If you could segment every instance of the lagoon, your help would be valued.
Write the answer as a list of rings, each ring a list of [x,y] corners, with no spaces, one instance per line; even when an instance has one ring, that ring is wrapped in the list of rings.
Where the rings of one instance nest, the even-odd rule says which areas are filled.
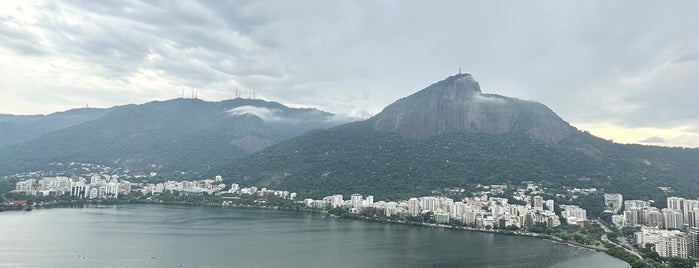
[[[259,209],[146,205],[123,205],[101,206],[89,205],[76,208],[38,209],[30,212],[16,211],[0,213],[0,267],[572,267],[594,267],[599,268],[630,267],[627,263],[602,253],[535,238],[439,228],[390,224],[357,220],[328,218],[316,213]]]

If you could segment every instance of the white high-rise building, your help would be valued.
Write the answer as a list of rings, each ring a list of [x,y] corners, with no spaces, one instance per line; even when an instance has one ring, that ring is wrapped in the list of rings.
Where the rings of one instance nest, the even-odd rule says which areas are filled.
[[[72,183],[71,184],[71,194],[69,195],[80,198],[84,198],[87,197],[88,191],[87,193],[88,189],[84,182],[80,182],[74,183],[76,182]]]
[[[420,208],[423,210],[436,211],[437,205],[438,205],[438,201],[437,198],[429,196],[425,197],[421,197],[420,200]]]
[[[610,212],[614,214],[618,213],[621,209],[623,204],[623,197],[621,194],[617,193],[606,193],[604,194],[605,206],[605,211]]]
[[[450,216],[456,219],[460,219],[464,212],[464,203],[462,202],[454,202],[452,206],[451,213],[452,215]]]
[[[362,208],[363,202],[362,195],[358,194],[354,194],[351,196],[351,200],[352,208],[359,210]]]
[[[476,220],[477,214],[476,210],[475,210],[471,208],[465,208],[464,211],[462,218],[462,220],[461,218],[463,224],[476,224]]]
[[[695,211],[695,210],[699,209],[699,200],[685,200],[682,211],[684,218],[686,219],[690,216],[687,214],[691,211]]]
[[[342,205],[344,202],[343,196],[338,194],[339,195],[336,195],[330,196],[330,204],[332,208],[336,208],[342,206]]]
[[[667,230],[663,230],[653,227],[647,227],[643,226],[640,232],[635,233],[636,243],[640,246],[647,244],[653,244],[656,252],[662,257],[677,257],[686,258],[690,256],[691,242],[691,238],[686,236],[682,232],[675,230],[671,231]]]
[[[642,209],[648,207],[650,207],[650,201],[640,200],[626,200],[628,201],[624,201],[624,208],[627,212],[628,211],[635,209]]]
[[[438,200],[438,208],[446,212],[451,212],[454,203],[453,199],[445,197],[439,197]]]
[[[677,197],[667,197],[667,208],[679,211],[683,211],[685,198]]]
[[[105,193],[106,197],[110,197],[117,198],[119,193],[120,185],[120,184],[115,182],[111,182],[106,184]]]
[[[411,216],[416,216],[420,215],[421,211],[420,204],[420,200],[416,198],[411,198],[407,201],[408,209],[408,214]]]
[[[365,203],[368,205],[370,205],[374,203],[374,197],[370,195],[365,198]]]
[[[544,210],[544,198],[540,196],[534,196],[532,199],[532,205],[533,209],[538,210]]]
[[[664,227],[668,229],[683,229],[684,225],[684,219],[683,215],[681,211],[669,208],[666,208],[661,210],[663,217]]]
[[[586,216],[586,210],[574,205],[562,205],[561,208],[563,209],[562,214],[563,218],[565,218],[568,224],[571,224],[576,225],[587,219]]]
[[[687,258],[691,246],[689,238],[685,236],[681,234],[674,234],[662,235],[659,240],[655,245],[655,249],[661,257],[670,258],[672,257]]]
[[[689,211],[687,212],[685,220],[685,224],[686,224],[690,227],[699,227],[699,209],[695,209],[697,210]]]

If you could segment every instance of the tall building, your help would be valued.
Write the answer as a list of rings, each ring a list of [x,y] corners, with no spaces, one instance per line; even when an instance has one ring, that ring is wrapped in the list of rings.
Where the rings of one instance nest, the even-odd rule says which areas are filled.
[[[407,201],[408,207],[408,214],[412,216],[418,216],[420,213],[421,212],[420,207],[420,200],[416,198],[411,198]]]
[[[362,195],[358,194],[354,194],[352,195],[351,196],[351,200],[352,208],[354,208],[358,210],[361,209],[363,204],[363,200]]]
[[[463,224],[475,224],[476,222],[477,213],[475,209],[471,208],[465,208],[461,219]]]
[[[667,208],[679,211],[682,211],[684,208],[684,203],[685,199],[684,198],[676,197],[667,197]]]
[[[330,204],[332,207],[333,208],[341,207],[344,201],[343,196],[338,194],[339,195],[334,195],[330,197]]]
[[[554,200],[546,200],[545,203],[546,210],[553,211],[554,211],[555,205]]]
[[[640,200],[626,200],[628,201],[624,201],[624,209],[627,211],[635,209],[642,209],[648,207],[650,207],[650,201]]]
[[[694,211],[698,209],[699,209],[699,200],[685,200],[684,202],[682,211],[685,219],[686,219],[690,216],[688,215],[690,211]]]
[[[678,233],[663,232],[660,236],[659,241],[655,243],[655,251],[662,257],[668,258],[673,257],[688,258],[688,254],[691,247],[688,237]]]
[[[664,208],[666,209],[662,209],[662,213],[663,217],[664,227],[668,229],[675,229],[679,230],[684,228],[684,220],[681,211],[669,208]]]
[[[665,228],[663,220],[663,216],[660,211],[657,208],[653,207],[649,207],[642,210],[642,213],[644,216],[642,224],[644,224],[648,226],[657,227],[662,229]]]
[[[464,214],[464,203],[459,201],[460,202],[454,202],[452,206],[451,213],[453,218],[460,219],[463,214]]]
[[[87,189],[85,184],[81,182],[77,182],[79,183],[72,183],[71,188],[71,194],[69,195],[80,198],[85,198]]]
[[[437,205],[438,205],[438,201],[437,198],[429,196],[425,197],[421,197],[420,200],[420,208],[423,210],[436,211]]]
[[[453,199],[445,197],[439,197],[438,200],[438,208],[446,212],[451,212],[454,202]]]
[[[532,205],[533,209],[538,210],[544,210],[544,198],[540,196],[534,196],[532,199]]]
[[[110,197],[117,198],[119,193],[120,185],[119,183],[114,182],[110,182],[106,184],[105,189],[105,195],[106,197]]]
[[[605,210],[614,214],[618,213],[620,211],[623,204],[623,197],[621,194],[617,193],[606,193],[604,194],[605,206]]]
[[[686,215],[685,221],[684,223],[689,227],[699,227],[699,209],[691,211],[688,211]]]
[[[15,189],[19,191],[29,191],[37,189],[34,186],[34,185],[36,181],[35,179],[27,179],[29,180],[20,181],[16,183],[16,187]]]
[[[569,224],[576,225],[580,224],[586,220],[587,219],[586,210],[577,206],[573,205],[562,205],[561,208],[563,209],[562,214],[563,218],[565,218],[568,225]]]
[[[689,243],[691,244],[689,257],[695,258],[699,258],[699,228],[695,227],[691,227],[689,230]]]
[[[368,205],[370,205],[374,203],[374,197],[370,195],[365,198],[365,203]]]

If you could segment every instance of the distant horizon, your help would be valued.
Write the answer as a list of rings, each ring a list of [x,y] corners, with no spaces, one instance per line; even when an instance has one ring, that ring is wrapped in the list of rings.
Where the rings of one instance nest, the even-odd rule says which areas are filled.
[[[290,108],[303,109],[315,109],[319,111],[329,113],[330,112],[311,107],[292,107],[280,101],[269,100],[258,98],[253,99],[242,97],[238,97],[230,99],[214,100],[207,100],[197,97],[198,98],[186,97],[179,97],[175,98],[162,100],[153,100],[141,103],[135,103],[121,104],[108,107],[82,107],[67,109],[69,110],[57,111],[46,114],[10,114],[0,113],[0,115],[19,116],[48,116],[48,115],[76,110],[87,109],[110,109],[115,107],[131,105],[144,105],[153,102],[161,102],[177,100],[198,100],[210,103],[216,103],[238,99],[249,100],[258,100],[266,102],[271,102],[280,104]],[[597,137],[611,141],[620,144],[632,144],[673,148],[685,148],[694,149],[699,148],[699,146],[692,147],[690,146],[680,146],[664,145],[650,144],[638,142],[621,142],[598,135],[588,130],[579,127],[563,118],[562,119],[577,129],[582,132],[588,132]],[[376,115],[375,114],[365,118],[348,118],[357,121],[367,120]],[[535,100],[525,100],[528,101],[532,101],[539,102]],[[491,93],[483,93],[487,95]],[[336,115],[338,114],[331,113],[331,114]],[[556,113],[555,109],[553,112]]]

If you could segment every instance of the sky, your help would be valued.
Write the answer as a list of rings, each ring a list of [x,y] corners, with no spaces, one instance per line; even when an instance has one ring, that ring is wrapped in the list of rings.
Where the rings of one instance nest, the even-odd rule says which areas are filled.
[[[544,103],[575,127],[616,142],[689,147],[699,147],[699,18],[699,1],[368,1],[174,1],[168,0],[26,1],[0,0],[0,113],[19,114],[43,114],[86,106],[101,107],[170,99],[195,94],[201,99],[215,101],[234,98],[237,87],[245,98],[254,92],[257,98],[280,102],[293,107],[311,107],[347,116],[366,118],[381,111],[385,106],[462,70],[473,75],[485,92]]]

